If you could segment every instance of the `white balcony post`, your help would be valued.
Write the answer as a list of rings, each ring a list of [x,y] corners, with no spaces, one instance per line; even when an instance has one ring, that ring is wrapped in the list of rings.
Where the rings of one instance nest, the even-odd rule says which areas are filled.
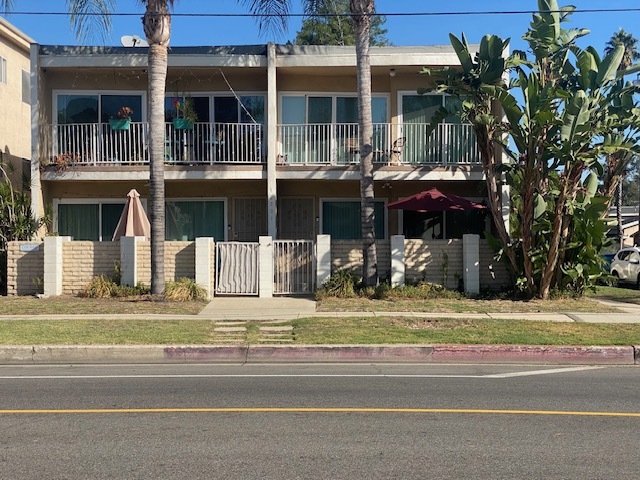
[[[268,234],[273,238],[277,238],[277,185],[276,172],[277,150],[277,96],[276,73],[276,53],[275,44],[269,43],[267,49],[267,74],[268,78],[267,95],[268,128],[267,129],[267,199],[268,219],[267,217]]]
[[[331,275],[331,236],[326,234],[317,235],[316,248],[316,259],[317,263],[316,270],[316,284],[317,288],[321,288]]]
[[[394,287],[404,286],[405,282],[405,250],[404,252],[405,245],[404,243],[405,239],[404,235],[393,235],[391,238],[391,286]]]
[[[480,285],[479,276],[480,272],[479,265],[479,235],[473,234],[463,234],[463,278],[465,293],[472,294],[479,294],[480,290]]]
[[[272,237],[268,236],[259,236],[259,298],[269,298],[273,297],[274,283],[274,275],[273,244]]]

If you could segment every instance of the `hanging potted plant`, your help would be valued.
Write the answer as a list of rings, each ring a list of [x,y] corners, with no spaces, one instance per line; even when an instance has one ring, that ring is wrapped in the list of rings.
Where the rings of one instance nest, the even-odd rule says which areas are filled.
[[[198,120],[193,100],[190,96],[183,99],[177,98],[174,99],[174,106],[176,109],[176,114],[173,120],[174,128],[178,130],[192,130],[195,122]]]
[[[118,111],[115,118],[109,118],[109,125],[112,130],[128,130],[130,126],[131,122],[131,116],[134,110],[127,106],[122,106]]]

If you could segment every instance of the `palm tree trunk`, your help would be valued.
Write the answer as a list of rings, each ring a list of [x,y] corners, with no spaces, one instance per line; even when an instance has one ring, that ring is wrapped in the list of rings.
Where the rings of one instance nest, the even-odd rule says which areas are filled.
[[[350,9],[355,26],[356,42],[358,105],[358,114],[360,137],[360,164],[361,178],[360,183],[361,205],[361,225],[363,245],[363,282],[365,286],[375,286],[378,282],[378,274],[377,255],[375,239],[375,220],[372,139],[373,135],[371,104],[371,70],[369,50],[370,46],[370,38],[371,16],[374,12],[374,0],[350,0]]]
[[[151,234],[151,292],[155,295],[163,294],[165,287],[164,260],[165,214],[164,162],[164,104],[168,54],[167,49],[170,36],[170,18],[166,0],[147,0],[147,7],[143,20],[144,30],[150,45],[148,56],[148,78],[149,106],[148,110],[149,130],[150,178],[150,212]]]

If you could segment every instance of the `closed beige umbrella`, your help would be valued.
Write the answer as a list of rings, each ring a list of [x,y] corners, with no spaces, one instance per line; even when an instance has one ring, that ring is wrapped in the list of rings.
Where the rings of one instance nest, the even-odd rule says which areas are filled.
[[[140,194],[133,188],[127,195],[127,200],[121,216],[112,238],[113,242],[123,236],[143,236],[149,239],[151,231],[150,223],[140,200]]]

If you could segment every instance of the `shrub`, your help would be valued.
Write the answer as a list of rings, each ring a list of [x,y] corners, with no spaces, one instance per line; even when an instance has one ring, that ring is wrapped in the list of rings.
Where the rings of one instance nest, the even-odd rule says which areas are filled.
[[[174,301],[188,301],[206,299],[206,291],[193,280],[188,278],[183,277],[178,279],[177,281],[173,281],[167,282],[165,289],[164,296],[166,299]]]
[[[360,283],[360,278],[353,270],[345,269],[340,269],[333,273],[330,277],[324,284],[322,288],[318,290],[317,295],[319,298],[331,296],[345,298],[355,297],[357,288]]]
[[[94,277],[90,283],[89,283],[78,296],[90,298],[109,298],[113,296],[118,287],[118,286],[113,280],[106,276],[100,275],[101,276]]]

